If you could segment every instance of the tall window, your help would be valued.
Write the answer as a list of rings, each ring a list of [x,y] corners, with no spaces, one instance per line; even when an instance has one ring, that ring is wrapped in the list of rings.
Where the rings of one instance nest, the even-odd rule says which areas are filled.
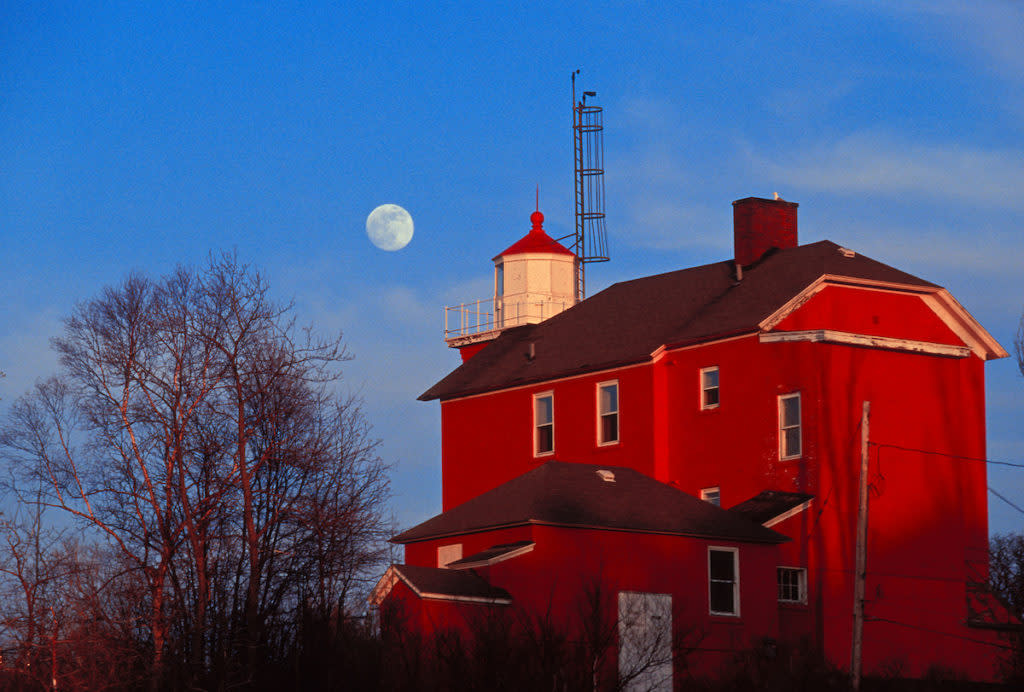
[[[700,369],[701,405],[701,409],[710,409],[718,407],[719,403],[719,368],[717,366]]]
[[[795,603],[806,603],[807,599],[806,594],[806,570],[801,568],[783,567],[777,567],[777,576],[778,598],[779,602]]]
[[[739,615],[738,566],[738,551],[734,548],[709,548],[708,556],[709,562],[709,595],[710,613],[718,615]]]
[[[779,447],[780,459],[791,459],[800,457],[802,452],[801,427],[801,402],[799,393],[779,396]]]
[[[617,443],[619,439],[619,420],[618,381],[598,383],[598,443],[602,445]]]
[[[534,430],[535,455],[539,456],[553,453],[553,394],[549,392],[535,395],[534,400]]]

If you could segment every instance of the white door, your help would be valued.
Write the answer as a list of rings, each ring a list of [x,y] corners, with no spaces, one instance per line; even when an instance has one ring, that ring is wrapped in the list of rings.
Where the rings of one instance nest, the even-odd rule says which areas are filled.
[[[627,692],[671,692],[673,664],[672,657],[672,598],[670,594],[660,594],[636,592],[620,592],[618,597],[619,675]]]

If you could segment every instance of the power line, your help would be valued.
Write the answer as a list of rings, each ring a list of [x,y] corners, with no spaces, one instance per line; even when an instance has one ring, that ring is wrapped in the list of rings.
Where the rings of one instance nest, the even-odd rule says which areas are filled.
[[[990,486],[988,486],[988,490],[998,498],[1019,512],[1024,514],[1024,510],[1019,506],[1007,498]]]
[[[885,448],[953,459],[965,461],[974,461],[1014,468],[1024,469],[1024,464],[963,455],[959,455],[892,444],[869,442],[869,445],[876,447],[880,450]],[[988,485],[988,490],[999,499],[1022,514],[1024,514],[1024,509]]]
[[[917,448],[908,447],[899,445],[883,443],[869,442],[869,445],[879,448],[886,448],[919,453],[923,454],[967,461],[976,461],[990,464],[1010,467],[1024,469],[1024,464],[996,460],[985,458],[973,457]]]

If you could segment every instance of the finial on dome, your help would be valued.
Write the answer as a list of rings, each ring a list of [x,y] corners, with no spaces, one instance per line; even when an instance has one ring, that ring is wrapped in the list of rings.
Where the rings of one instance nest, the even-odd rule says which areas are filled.
[[[530,218],[532,225],[531,231],[543,231],[542,227],[542,223],[544,219],[544,215],[538,210],[532,213]]]

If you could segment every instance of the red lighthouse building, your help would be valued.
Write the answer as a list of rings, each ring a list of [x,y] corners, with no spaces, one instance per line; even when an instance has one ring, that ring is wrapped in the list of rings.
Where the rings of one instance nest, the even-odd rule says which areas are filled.
[[[945,289],[828,241],[798,245],[796,203],[747,197],[734,203],[734,258],[725,261],[620,283],[574,305],[574,255],[544,234],[539,211],[528,235],[495,258],[495,306],[448,330],[449,344],[462,350],[463,363],[420,397],[440,401],[442,416],[443,513],[393,538],[405,547],[405,564],[393,566],[374,592],[376,603],[401,603],[423,631],[462,626],[481,611],[564,612],[587,585],[600,585],[609,619],[618,619],[614,675],[631,676],[641,639],[658,632],[656,647],[687,648],[686,673],[669,654],[642,673],[643,684],[657,688],[685,674],[712,674],[731,657],[770,644],[813,649],[841,668],[849,668],[855,583],[863,402],[871,402],[868,455],[869,515],[864,593],[863,666],[865,673],[896,670],[915,678],[938,666],[976,680],[994,680],[1001,648],[979,587],[988,575],[984,362],[1008,354]]]

